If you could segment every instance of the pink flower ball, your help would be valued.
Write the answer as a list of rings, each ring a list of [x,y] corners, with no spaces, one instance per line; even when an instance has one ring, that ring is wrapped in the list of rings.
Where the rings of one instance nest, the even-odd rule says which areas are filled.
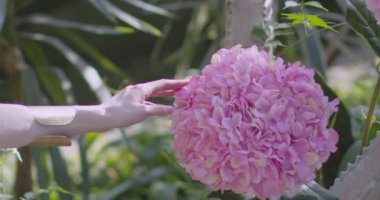
[[[328,97],[324,95],[320,85],[314,81],[314,70],[306,68],[299,63],[285,64],[282,58],[270,58],[267,52],[261,51],[255,46],[245,49],[238,46],[229,49],[222,49],[212,56],[211,64],[205,66],[200,75],[191,78],[190,83],[175,94],[175,110],[172,115],[172,121],[174,136],[174,142],[173,146],[180,163],[194,180],[198,180],[215,190],[228,190],[248,196],[256,196],[260,198],[278,199],[283,193],[293,194],[299,191],[301,185],[312,181],[315,177],[314,171],[320,167],[336,149],[338,135],[335,130],[328,128],[330,116],[336,111],[340,100],[328,101]]]
[[[366,4],[367,8],[373,12],[377,20],[378,25],[380,25],[380,0],[366,0]]]

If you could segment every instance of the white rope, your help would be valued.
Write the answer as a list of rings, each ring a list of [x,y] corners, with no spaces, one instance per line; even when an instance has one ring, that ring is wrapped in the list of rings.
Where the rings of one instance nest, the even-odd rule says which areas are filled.
[[[267,36],[267,38],[265,42],[265,47],[267,47],[271,57],[273,57],[273,53],[275,46],[272,42],[273,41],[275,37],[275,33],[273,23],[273,10],[272,6],[273,4],[273,0],[265,0],[264,4],[264,8],[263,19],[264,17],[263,24],[263,28]]]

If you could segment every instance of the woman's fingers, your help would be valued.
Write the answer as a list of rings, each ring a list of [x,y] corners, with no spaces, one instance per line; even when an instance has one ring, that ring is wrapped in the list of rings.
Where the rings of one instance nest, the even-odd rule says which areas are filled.
[[[162,116],[170,114],[174,109],[174,107],[166,105],[154,104],[150,104],[145,106],[146,108],[146,110],[149,116]]]
[[[138,87],[143,91],[146,97],[150,96],[153,94],[158,93],[161,91],[173,90],[181,88],[186,85],[189,81],[189,79],[176,80],[166,79],[160,79],[162,80],[158,80],[150,82],[140,84],[136,85]]]
[[[155,92],[148,97],[160,97],[173,96],[175,92],[175,90],[165,90],[163,91],[159,91]]]

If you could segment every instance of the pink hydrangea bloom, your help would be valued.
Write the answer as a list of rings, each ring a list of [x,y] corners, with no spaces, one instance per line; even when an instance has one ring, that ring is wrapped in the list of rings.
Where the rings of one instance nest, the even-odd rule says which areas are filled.
[[[366,2],[367,8],[373,12],[377,20],[377,22],[380,26],[380,0],[366,0]]]
[[[255,46],[245,49],[238,46],[231,49],[222,49],[212,56],[211,63],[203,68],[201,75],[192,77],[189,84],[175,94],[175,104],[176,108],[172,115],[174,138],[173,146],[180,163],[193,178],[209,186],[214,190],[230,190],[240,194],[262,198],[278,199],[282,193],[293,194],[298,191],[301,185],[312,181],[315,177],[314,171],[321,166],[336,149],[338,138],[336,131],[328,127],[330,115],[336,111],[339,100],[329,102],[319,85],[313,80],[314,70],[302,67],[300,63],[285,64],[281,58],[271,59],[267,52],[261,51]]]

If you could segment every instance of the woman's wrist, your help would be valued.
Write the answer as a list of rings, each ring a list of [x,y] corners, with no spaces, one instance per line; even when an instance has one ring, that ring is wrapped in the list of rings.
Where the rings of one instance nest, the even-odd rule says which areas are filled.
[[[105,107],[101,104],[99,105],[82,105],[72,106],[75,111],[75,117],[73,121],[65,127],[61,127],[67,130],[64,130],[64,131],[66,135],[77,135],[83,133],[95,131],[104,131],[109,129],[113,127],[112,126],[110,122],[110,118],[106,115],[106,111]]]

